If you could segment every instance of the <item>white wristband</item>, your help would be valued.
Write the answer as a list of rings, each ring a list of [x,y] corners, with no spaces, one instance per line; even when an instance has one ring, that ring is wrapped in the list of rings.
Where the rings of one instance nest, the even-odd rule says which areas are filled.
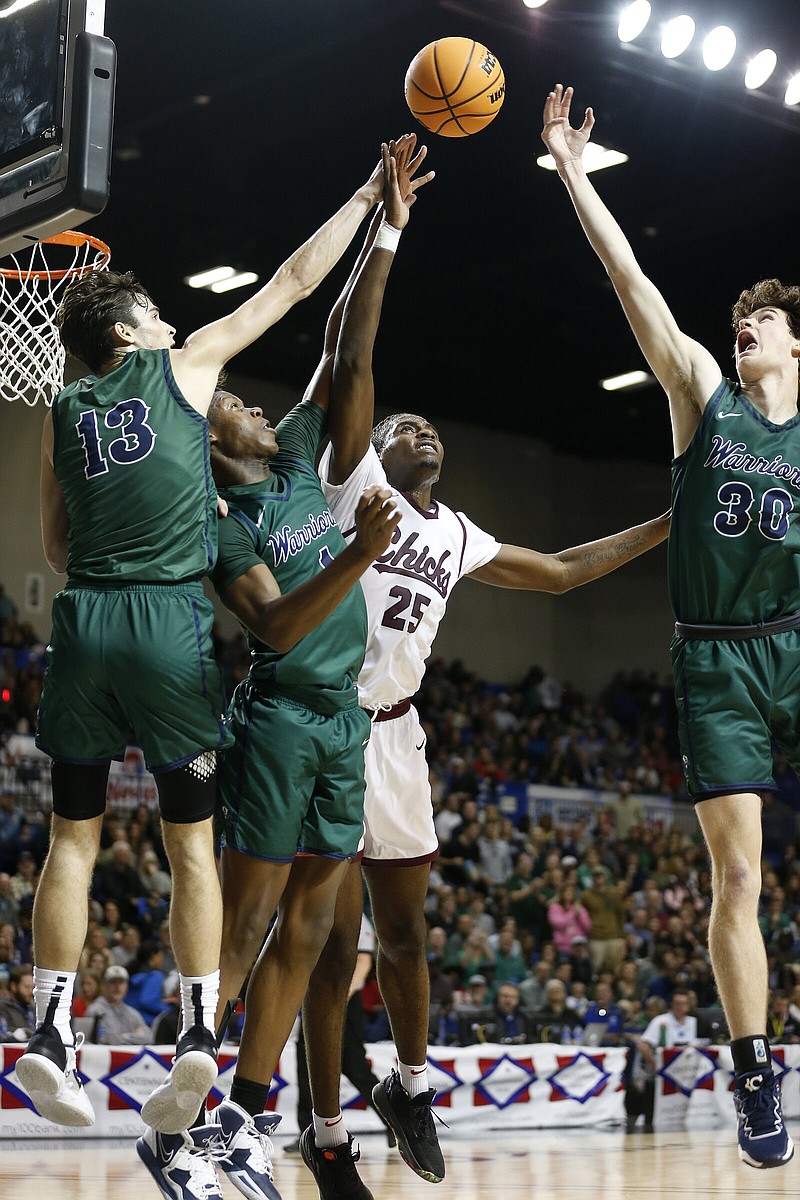
[[[385,249],[393,253],[396,251],[398,245],[402,230],[392,226],[384,218],[380,224],[375,238],[374,245],[376,248]]]

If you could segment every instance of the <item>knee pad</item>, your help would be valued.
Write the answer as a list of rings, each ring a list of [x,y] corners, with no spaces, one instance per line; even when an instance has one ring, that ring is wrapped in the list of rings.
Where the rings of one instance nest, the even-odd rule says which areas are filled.
[[[176,824],[190,824],[202,822],[213,815],[216,801],[216,751],[205,751],[186,765],[155,774],[161,816],[165,821]]]
[[[110,762],[84,764],[53,760],[51,767],[53,798],[53,813],[62,818],[76,821],[92,819],[103,814],[106,806],[106,793]]]

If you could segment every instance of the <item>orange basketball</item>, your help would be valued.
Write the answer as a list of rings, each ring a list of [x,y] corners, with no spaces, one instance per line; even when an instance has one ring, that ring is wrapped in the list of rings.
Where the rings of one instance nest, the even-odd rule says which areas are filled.
[[[430,43],[415,56],[408,69],[405,81],[405,97],[412,114],[431,132],[448,137],[464,137],[479,131],[492,121],[502,107],[505,91],[504,73],[498,61],[485,46],[469,38],[449,37]]]

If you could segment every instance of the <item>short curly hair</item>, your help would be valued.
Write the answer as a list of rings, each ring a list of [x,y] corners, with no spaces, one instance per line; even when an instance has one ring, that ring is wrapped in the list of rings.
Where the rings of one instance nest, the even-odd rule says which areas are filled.
[[[794,338],[800,339],[800,285],[786,285],[776,278],[762,280],[741,293],[732,310],[732,325],[734,334],[738,333],[739,322],[761,308],[768,307],[778,308],[786,313],[788,326]],[[798,371],[800,374],[800,360],[798,360]]]
[[[402,420],[417,416],[417,414],[409,413],[395,413],[385,418],[374,427],[371,436],[371,443],[380,459],[395,426]]]

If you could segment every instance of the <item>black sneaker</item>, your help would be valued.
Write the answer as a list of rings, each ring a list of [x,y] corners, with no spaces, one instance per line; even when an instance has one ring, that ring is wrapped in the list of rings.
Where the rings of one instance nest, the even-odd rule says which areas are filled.
[[[213,1032],[199,1024],[190,1028],[179,1040],[172,1068],[161,1085],[155,1089],[141,1108],[143,1122],[159,1132],[174,1135],[186,1130],[194,1121],[218,1075],[216,1042]]]
[[[353,1139],[351,1134],[347,1142],[334,1147],[316,1147],[313,1124],[300,1135],[299,1148],[303,1160],[315,1177],[321,1200],[373,1200],[372,1194],[360,1178],[355,1165],[360,1157],[360,1151],[353,1151]]]
[[[282,1148],[284,1153],[291,1154],[298,1154],[300,1151],[300,1137],[298,1134],[298,1137],[284,1144]]]
[[[793,1143],[785,1128],[781,1111],[780,1086],[771,1069],[747,1072],[736,1077],[734,1095],[738,1121],[739,1157],[745,1164],[758,1168],[772,1168],[782,1166],[793,1157]]]
[[[373,1101],[379,1113],[396,1134],[400,1155],[414,1172],[427,1181],[434,1183],[442,1182],[445,1175],[445,1166],[436,1131],[432,1111],[432,1105],[436,1094],[435,1089],[431,1089],[411,1099],[403,1087],[398,1072],[393,1071],[373,1089]]]

